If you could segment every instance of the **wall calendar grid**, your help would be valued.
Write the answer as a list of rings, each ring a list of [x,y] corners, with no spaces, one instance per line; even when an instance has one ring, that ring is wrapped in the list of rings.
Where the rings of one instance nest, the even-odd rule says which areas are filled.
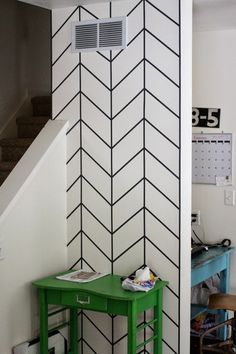
[[[195,183],[209,184],[226,185],[230,185],[232,180],[232,133],[216,133],[218,134],[211,133],[209,134],[203,133],[192,134],[192,182]]]

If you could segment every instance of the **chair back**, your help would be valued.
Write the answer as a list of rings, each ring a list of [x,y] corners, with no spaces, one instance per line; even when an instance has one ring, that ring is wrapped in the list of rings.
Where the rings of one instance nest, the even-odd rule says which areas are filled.
[[[211,294],[209,297],[209,299],[208,308],[211,309],[223,310],[236,311],[236,295],[227,294],[221,293],[217,293],[219,294]]]

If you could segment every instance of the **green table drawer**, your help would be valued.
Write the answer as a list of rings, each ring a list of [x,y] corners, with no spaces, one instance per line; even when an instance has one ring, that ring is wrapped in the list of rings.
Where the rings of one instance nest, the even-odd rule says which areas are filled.
[[[85,309],[92,309],[96,311],[106,311],[107,309],[107,299],[90,293],[82,292],[78,291],[74,292],[62,292],[61,297],[61,304],[63,305],[74,306]]]

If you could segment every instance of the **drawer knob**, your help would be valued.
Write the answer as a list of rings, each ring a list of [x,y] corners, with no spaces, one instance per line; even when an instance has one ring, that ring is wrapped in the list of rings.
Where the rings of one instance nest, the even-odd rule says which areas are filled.
[[[88,296],[86,300],[80,300],[80,296],[78,295],[76,295],[76,299],[77,303],[84,304],[90,304],[90,296]]]

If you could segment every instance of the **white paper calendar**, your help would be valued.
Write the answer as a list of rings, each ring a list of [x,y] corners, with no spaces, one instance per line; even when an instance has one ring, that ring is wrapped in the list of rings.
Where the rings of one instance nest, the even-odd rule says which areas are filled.
[[[209,134],[202,133],[198,134],[192,134],[192,182],[195,183],[213,184],[222,185],[228,185],[232,184],[232,134],[227,134],[223,133],[219,134]]]

